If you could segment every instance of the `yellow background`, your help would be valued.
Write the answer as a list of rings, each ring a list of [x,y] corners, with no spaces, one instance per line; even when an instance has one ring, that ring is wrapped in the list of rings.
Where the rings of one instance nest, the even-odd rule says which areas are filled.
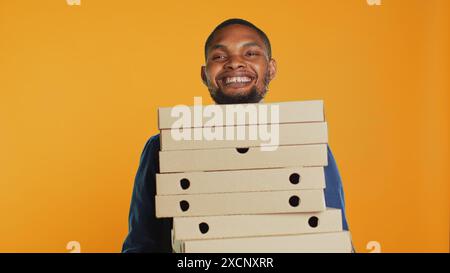
[[[48,0],[30,1],[0,0],[0,252],[66,252],[67,241],[79,241],[83,252],[118,252],[127,233],[127,219],[132,188],[140,154],[147,139],[157,132],[157,107],[193,103],[193,96],[203,96],[204,103],[211,103],[208,92],[200,81],[200,67],[203,63],[203,43],[210,31],[224,19],[235,17],[248,19],[264,30],[271,39],[274,57],[278,62],[278,75],[271,85],[266,102],[324,98],[330,133],[330,143],[342,175],[346,197],[348,218],[357,252],[368,252],[365,245],[370,241],[379,241],[382,252],[449,251],[449,245],[449,24],[449,0],[382,0],[380,6],[369,6],[365,0],[252,1],[170,1],[81,0],[81,6],[68,6],[65,0]]]

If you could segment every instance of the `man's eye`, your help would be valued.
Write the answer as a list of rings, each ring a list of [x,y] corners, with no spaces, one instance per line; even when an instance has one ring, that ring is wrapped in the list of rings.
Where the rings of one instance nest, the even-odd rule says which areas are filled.
[[[222,55],[216,55],[215,57],[214,55],[212,59],[215,60],[221,60],[226,58],[226,56]]]
[[[256,56],[260,54],[257,52],[250,51],[249,53],[248,51],[246,55],[249,56]]]

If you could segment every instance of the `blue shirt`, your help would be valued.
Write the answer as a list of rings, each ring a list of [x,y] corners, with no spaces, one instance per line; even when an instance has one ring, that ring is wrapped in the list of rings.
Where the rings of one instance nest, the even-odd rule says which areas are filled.
[[[148,140],[141,155],[139,167],[135,179],[129,214],[129,231],[122,248],[122,252],[172,252],[171,240],[172,218],[168,218],[156,219],[155,214],[156,174],[159,170],[159,161],[160,139],[159,135],[155,135]],[[341,180],[335,160],[329,147],[328,148],[328,166],[324,167],[326,183],[325,194],[326,206],[341,209],[342,213],[343,229],[348,231],[348,226],[345,214],[345,209],[344,194]]]

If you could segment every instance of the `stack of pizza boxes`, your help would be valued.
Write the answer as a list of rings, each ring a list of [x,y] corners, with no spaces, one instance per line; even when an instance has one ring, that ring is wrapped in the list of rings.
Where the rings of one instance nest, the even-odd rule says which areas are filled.
[[[217,252],[221,253],[270,252],[351,252],[352,248],[350,234],[343,230],[341,210],[326,207],[324,194],[325,182],[324,168],[327,164],[327,124],[324,117],[323,100],[232,105],[180,106],[159,109],[159,124],[161,144],[159,155],[160,171],[156,176],[156,218],[173,218],[172,243],[174,252]],[[268,141],[267,131],[271,133],[272,141]]]

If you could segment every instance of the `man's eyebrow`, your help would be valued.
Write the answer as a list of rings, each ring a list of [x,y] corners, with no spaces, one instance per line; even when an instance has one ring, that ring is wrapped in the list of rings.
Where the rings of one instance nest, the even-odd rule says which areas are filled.
[[[247,47],[256,46],[261,48],[263,47],[259,44],[255,42],[247,42],[249,43],[245,43],[243,46],[243,47]]]
[[[244,44],[243,47],[247,47],[256,46],[262,49],[264,48],[259,44],[255,42],[248,42]],[[209,50],[210,51],[217,49],[224,48],[226,48],[226,46],[222,44],[216,44],[212,46],[211,47]]]
[[[225,48],[225,45],[220,44],[216,44],[212,46],[211,45],[210,51],[216,49],[221,48]]]

